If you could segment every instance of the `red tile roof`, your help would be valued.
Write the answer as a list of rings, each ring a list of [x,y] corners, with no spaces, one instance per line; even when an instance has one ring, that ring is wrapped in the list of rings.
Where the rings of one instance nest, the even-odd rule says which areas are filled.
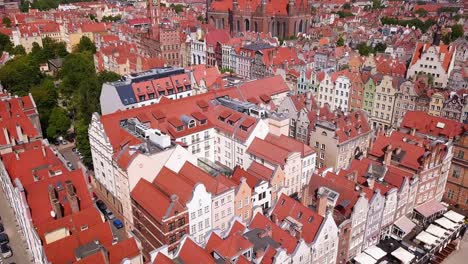
[[[286,164],[287,159],[291,153],[291,152],[275,145],[270,142],[263,140],[259,138],[255,138],[252,142],[246,151],[268,162],[282,166]]]
[[[391,145],[393,150],[400,148],[404,154],[401,158],[399,162],[400,165],[416,170],[418,170],[422,164],[421,159],[426,152],[426,148],[410,141],[405,139],[410,139],[410,135],[402,134],[404,133],[393,131],[390,137],[383,135],[378,136],[375,141],[371,149],[369,149],[369,154],[376,157],[384,157],[387,146]]]
[[[256,228],[265,230],[271,228],[272,234],[272,239],[278,243],[286,250],[289,255],[295,250],[298,243],[297,239],[288,232],[282,229],[278,226],[272,222],[265,216],[260,213],[257,213],[249,225],[250,229]]]
[[[164,193],[159,189],[151,183],[144,179],[140,179],[140,180],[134,188],[131,193],[131,197],[145,210],[153,217],[157,220],[161,221],[169,217],[174,216],[176,211],[181,212],[186,211],[185,205],[182,205],[175,196],[173,197]]]
[[[199,246],[189,238],[187,237],[183,243],[182,241],[182,244],[178,254],[178,258],[179,258],[186,264],[215,264],[215,262],[212,256],[205,250]]]
[[[286,218],[290,217],[302,224],[301,233],[301,237],[308,243],[312,243],[315,239],[315,237],[324,219],[323,217],[319,215],[310,208],[303,205],[299,202],[295,200],[284,194],[281,194],[272,212],[272,216],[276,217],[280,222],[284,221]]]
[[[442,60],[441,62],[443,69],[447,72],[449,68],[450,63],[454,54],[454,48],[448,45],[440,44],[442,45],[436,46],[436,49],[439,53],[439,59]],[[410,65],[412,65],[416,64],[421,57],[421,55],[427,51],[432,45],[430,43],[426,43],[418,42],[415,49]],[[444,54],[443,61],[441,56],[443,53]]]
[[[175,262],[170,259],[170,258],[165,255],[161,253],[158,253],[158,254],[153,262],[153,264],[174,264]]]
[[[0,102],[0,145],[6,145],[9,141],[11,145],[13,140],[17,143],[20,139],[17,133],[20,133],[31,139],[39,138],[41,136],[37,128],[35,128],[29,117],[37,114],[33,100],[30,96],[17,97],[1,96],[5,99]],[[8,134],[8,138],[4,137]]]
[[[109,260],[110,264],[120,264],[125,259],[131,259],[138,256],[140,253],[140,251],[134,238],[129,238],[116,244],[112,246],[107,247],[107,248],[109,255]]]
[[[265,141],[267,141],[277,146],[287,150],[291,152],[297,152],[301,153],[301,157],[305,157],[314,153],[316,152],[309,146],[293,138],[283,135],[277,136],[272,134],[268,134],[265,139]]]
[[[432,116],[422,111],[408,111],[405,115],[401,124],[400,127],[410,129],[414,128],[418,132],[420,133],[437,137],[442,136],[442,137],[451,138],[462,135],[468,128],[468,126],[457,121],[440,117]]]

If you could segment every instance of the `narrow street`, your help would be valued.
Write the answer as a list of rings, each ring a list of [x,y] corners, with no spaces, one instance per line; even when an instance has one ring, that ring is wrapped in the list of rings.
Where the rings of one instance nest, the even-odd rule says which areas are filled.
[[[0,188],[0,211],[1,221],[3,224],[5,229],[5,233],[8,235],[10,242],[9,244],[13,252],[13,256],[7,259],[3,259],[0,255],[0,264],[11,264],[9,263],[26,264],[31,263],[29,256],[26,249],[26,244],[23,239],[19,232],[19,229],[16,224],[16,220],[12,208],[9,206],[2,188]]]

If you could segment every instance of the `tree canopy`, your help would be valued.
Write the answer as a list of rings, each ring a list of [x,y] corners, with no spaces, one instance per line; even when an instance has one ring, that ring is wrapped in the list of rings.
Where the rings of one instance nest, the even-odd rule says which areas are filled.
[[[4,18],[3,16],[2,22],[6,27],[10,28],[11,26],[11,20],[10,18],[5,16]]]
[[[68,117],[63,109],[59,107],[54,107],[56,108],[53,108],[49,117],[47,130],[46,131],[48,137],[51,138],[57,138],[57,137],[65,134],[70,127],[71,123],[70,119]]]
[[[357,47],[358,50],[360,55],[363,56],[367,56],[372,53],[374,52],[372,48],[373,47],[368,46],[365,42],[362,42],[358,44]]]
[[[94,44],[88,37],[84,36],[82,37],[81,37],[80,41],[76,46],[74,50],[76,52],[90,52],[91,54],[95,54],[96,52],[96,48]]]
[[[337,41],[337,47],[341,47],[344,46],[345,43],[343,37],[340,36]]]

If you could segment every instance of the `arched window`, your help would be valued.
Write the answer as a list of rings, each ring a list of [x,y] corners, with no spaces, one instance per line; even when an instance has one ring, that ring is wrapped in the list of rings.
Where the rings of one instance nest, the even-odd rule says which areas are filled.
[[[237,23],[237,31],[240,32],[241,30],[240,26],[240,22],[238,19],[236,25]]]
[[[250,21],[247,19],[246,18],[244,22],[245,24],[245,31],[250,31]]]
[[[257,22],[254,22],[254,32],[258,32],[258,26]]]
[[[276,36],[280,36],[280,23],[281,22],[277,21],[276,26]]]

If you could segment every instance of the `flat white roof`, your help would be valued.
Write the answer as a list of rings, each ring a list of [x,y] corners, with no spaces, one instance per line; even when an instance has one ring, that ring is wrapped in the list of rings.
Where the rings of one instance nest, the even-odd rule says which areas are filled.
[[[417,235],[416,238],[418,240],[424,243],[424,244],[431,245],[436,245],[438,238],[424,231],[423,231]]]
[[[403,248],[401,247],[399,247],[399,248],[392,252],[391,255],[398,259],[404,264],[408,264],[414,259],[415,255],[414,255]]]
[[[444,217],[441,218],[437,219],[436,218],[435,222],[446,229],[452,230],[456,228],[457,226],[457,224]]]
[[[414,209],[417,211],[422,215],[427,218],[439,212],[446,210],[446,207],[439,202],[438,202],[435,200],[431,200],[423,204],[416,206]]]
[[[460,222],[464,221],[465,217],[462,215],[452,210],[450,210],[444,214],[444,217],[448,218],[450,220],[457,223]]]
[[[426,232],[431,234],[437,237],[442,238],[446,236],[445,233],[448,232],[447,230],[436,225],[432,224],[431,225],[430,224],[426,230],[425,230]]]
[[[410,233],[412,229],[417,225],[411,221],[408,217],[404,216],[401,216],[398,220],[395,221],[394,225],[404,232],[406,234]]]
[[[368,248],[364,251],[366,253],[375,259],[378,260],[384,257],[384,256],[388,254],[385,251],[374,245]]]
[[[360,252],[354,259],[355,261],[361,264],[373,264],[377,263],[377,260],[376,260],[369,255],[363,252]]]

